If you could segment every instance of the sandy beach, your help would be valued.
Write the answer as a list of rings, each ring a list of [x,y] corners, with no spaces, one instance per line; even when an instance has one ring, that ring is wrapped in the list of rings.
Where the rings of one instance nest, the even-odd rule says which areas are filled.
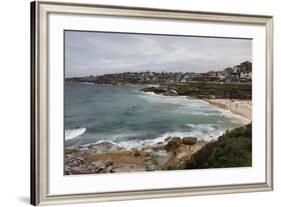
[[[242,116],[250,120],[252,120],[252,102],[251,100],[247,100],[229,99],[205,99],[208,103],[212,105],[223,109],[228,110],[234,113]]]

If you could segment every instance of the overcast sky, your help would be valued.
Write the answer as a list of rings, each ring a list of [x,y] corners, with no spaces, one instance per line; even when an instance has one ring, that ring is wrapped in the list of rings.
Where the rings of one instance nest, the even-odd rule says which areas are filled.
[[[71,31],[65,31],[65,73],[67,77],[77,76],[96,75],[111,73],[131,72],[135,71],[139,72],[148,70],[158,72],[164,71],[179,72],[206,72],[210,70],[218,70],[233,66],[247,60],[251,61],[251,40],[247,39],[208,38],[202,37],[174,36],[115,33],[87,32]]]

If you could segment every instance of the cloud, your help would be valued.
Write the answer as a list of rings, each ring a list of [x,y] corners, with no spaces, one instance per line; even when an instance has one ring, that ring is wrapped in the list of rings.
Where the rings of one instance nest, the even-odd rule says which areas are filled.
[[[202,72],[212,70],[221,69],[238,64],[243,61],[247,60],[251,60],[251,40],[247,39],[213,38],[181,36],[153,35],[132,34],[120,33],[86,32],[66,31],[65,38],[65,68],[66,76],[72,76],[93,75],[109,73],[116,73],[130,71],[143,71],[147,70],[156,71],[161,71]]]

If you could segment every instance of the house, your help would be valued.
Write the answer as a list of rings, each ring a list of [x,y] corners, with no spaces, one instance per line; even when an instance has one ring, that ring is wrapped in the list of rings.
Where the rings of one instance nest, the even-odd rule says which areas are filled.
[[[240,63],[241,66],[245,68],[245,70],[252,71],[252,63],[250,61],[247,61]]]
[[[240,74],[240,78],[244,80],[251,80],[252,78],[252,72],[241,72]]]

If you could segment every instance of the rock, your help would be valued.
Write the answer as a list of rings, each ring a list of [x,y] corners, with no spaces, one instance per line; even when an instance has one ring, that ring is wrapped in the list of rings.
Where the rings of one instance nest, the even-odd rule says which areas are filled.
[[[172,138],[173,137],[169,136],[163,140],[166,142],[172,139]]]
[[[159,87],[149,87],[141,89],[141,91],[148,92],[153,92],[157,94],[165,93],[166,91],[166,89]]]
[[[95,172],[98,173],[103,173],[104,171],[104,170],[103,166],[98,166],[95,168]]]
[[[149,157],[150,154],[149,153],[144,151],[143,154],[144,157]]]
[[[158,145],[154,145],[149,148],[153,150],[155,151],[162,150],[166,149],[165,148],[165,145],[163,144],[156,144]]]
[[[195,137],[183,137],[182,140],[183,144],[188,145],[193,145],[197,142],[197,138]]]
[[[163,142],[161,141],[156,143],[159,145],[163,144]]]
[[[67,165],[65,165],[65,174],[67,175],[71,174],[71,168]]]
[[[123,149],[123,148],[115,144],[108,142],[100,142],[102,143],[97,143],[89,145],[88,148],[90,152],[94,154],[107,152],[114,151],[119,151]]]
[[[78,167],[72,167],[71,170],[72,174],[87,174],[87,171],[85,169]]]
[[[109,166],[105,169],[105,173],[113,173],[113,166],[111,166],[113,165]]]
[[[130,155],[131,153],[131,155],[136,157],[141,155],[139,151],[135,148],[132,148],[131,151]]]
[[[217,97],[214,95],[209,95],[209,99],[215,99]]]
[[[176,90],[172,89],[168,90],[165,94],[164,92],[164,95],[171,96],[177,96],[178,94],[178,92]]]
[[[111,160],[107,160],[105,163],[105,167],[107,167],[113,165],[113,161]]]
[[[146,170],[145,167],[146,166],[134,164],[127,164],[129,165],[125,165],[112,169],[112,172],[116,173],[125,172],[135,172],[144,171]]]
[[[76,157],[73,155],[73,154],[69,154],[64,157],[67,159],[71,159]]]
[[[99,161],[91,162],[90,166],[89,164],[88,166],[88,170],[92,172],[90,173],[104,173],[111,172],[113,167],[112,168],[113,162],[112,160],[106,160],[104,161]]]
[[[186,160],[187,158],[191,158],[190,157],[193,153],[194,152],[190,150],[190,145],[181,144],[180,147],[179,147],[175,150],[176,154],[175,155],[176,159],[180,161],[182,160]]]
[[[144,143],[143,142],[141,149],[142,150],[148,150],[150,147],[148,144]]]
[[[167,151],[173,151],[179,147],[182,143],[182,139],[179,137],[173,137],[173,139],[172,137],[164,147]]]

